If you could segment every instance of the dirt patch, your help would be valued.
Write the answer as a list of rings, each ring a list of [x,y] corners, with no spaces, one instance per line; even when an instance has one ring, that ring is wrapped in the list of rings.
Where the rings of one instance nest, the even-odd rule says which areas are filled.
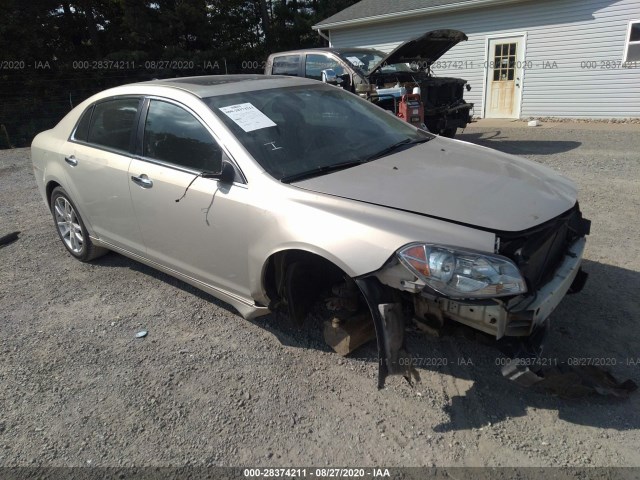
[[[413,389],[399,378],[391,378],[382,392],[376,389],[377,367],[375,345],[367,344],[345,359],[336,355],[323,343],[321,322],[303,331],[274,316],[246,322],[221,302],[174,279],[121,256],[112,253],[91,264],[78,263],[66,253],[56,235],[51,217],[35,187],[28,149],[0,151],[0,235],[21,230],[19,240],[0,249],[0,465],[97,466],[231,465],[544,466],[640,466],[640,394],[627,399],[589,397],[574,401],[518,387],[500,376],[502,357],[490,348],[460,337],[431,338],[412,330],[408,335],[408,347],[420,360],[421,383]],[[544,354],[545,362],[603,361],[616,378],[640,381],[640,226],[637,221],[640,210],[640,136],[613,129],[594,132],[572,127],[557,129],[485,127],[473,123],[459,138],[524,156],[557,169],[578,182],[582,211],[593,223],[584,266],[591,276],[583,292],[565,299],[553,316],[552,333]],[[149,332],[145,339],[134,338],[141,329]]]

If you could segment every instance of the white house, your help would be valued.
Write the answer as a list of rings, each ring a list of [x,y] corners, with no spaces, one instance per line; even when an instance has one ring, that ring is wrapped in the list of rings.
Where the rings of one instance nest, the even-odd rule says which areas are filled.
[[[455,46],[439,60],[433,69],[435,75],[465,78],[473,88],[464,95],[466,100],[475,104],[475,116],[501,118],[552,117],[585,118],[640,118],[640,0],[363,0],[312,27],[328,39],[332,47],[369,47],[388,52],[401,43],[431,30],[444,29],[462,30],[469,39]]]

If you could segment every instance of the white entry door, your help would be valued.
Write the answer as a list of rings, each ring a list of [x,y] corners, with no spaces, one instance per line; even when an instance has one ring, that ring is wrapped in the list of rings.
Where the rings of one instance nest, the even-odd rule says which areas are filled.
[[[490,39],[488,43],[487,82],[487,89],[485,111],[485,118],[518,118],[520,114],[520,106],[524,59],[524,36],[514,36],[512,37],[503,37]]]

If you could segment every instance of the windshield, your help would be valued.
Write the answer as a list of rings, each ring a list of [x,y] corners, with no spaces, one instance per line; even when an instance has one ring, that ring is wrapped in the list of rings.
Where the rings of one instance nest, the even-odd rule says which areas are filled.
[[[400,63],[390,64],[384,63],[381,67],[379,71],[383,73],[406,72],[416,73],[418,70],[407,63]]]
[[[378,65],[385,55],[384,53],[373,50],[367,51],[340,51],[341,56],[354,66],[367,74],[371,72],[376,65]]]
[[[319,84],[315,86],[302,86],[261,90],[211,97],[203,99],[213,111],[228,127],[260,165],[276,179],[285,181],[302,176],[309,171],[323,174],[342,167],[346,168],[375,159],[381,154],[391,153],[395,146],[406,148],[412,144],[433,138],[432,134],[418,129],[396,118],[389,112],[368,102],[349,92],[330,86]]]
[[[362,71],[368,76],[376,66],[382,61],[386,54],[375,50],[368,50],[366,51],[341,51],[341,56],[345,58],[350,63]],[[407,63],[386,64],[386,63],[381,66],[381,72],[411,72],[413,71]]]

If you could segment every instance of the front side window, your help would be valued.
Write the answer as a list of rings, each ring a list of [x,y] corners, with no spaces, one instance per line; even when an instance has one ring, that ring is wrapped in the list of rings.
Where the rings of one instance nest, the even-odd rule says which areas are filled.
[[[179,106],[160,100],[151,100],[149,106],[144,129],[143,154],[146,157],[201,171],[216,171],[220,166],[222,159],[222,151],[210,134],[197,118]]]
[[[630,22],[626,43],[624,57],[624,62],[640,62],[640,21],[634,21]]]
[[[319,54],[306,54],[305,71],[305,77],[318,80],[322,80],[322,71],[326,69],[333,69],[337,76],[344,75],[344,67],[337,61],[325,55]]]
[[[274,58],[273,62],[272,73],[274,75],[281,75],[298,76],[299,65],[300,59],[300,55],[285,55],[283,56],[279,56]]]
[[[127,152],[130,150],[132,135],[135,128],[135,123],[139,102],[139,98],[122,98],[98,103],[95,105],[89,128],[87,141],[93,144],[106,147],[117,150]]]

